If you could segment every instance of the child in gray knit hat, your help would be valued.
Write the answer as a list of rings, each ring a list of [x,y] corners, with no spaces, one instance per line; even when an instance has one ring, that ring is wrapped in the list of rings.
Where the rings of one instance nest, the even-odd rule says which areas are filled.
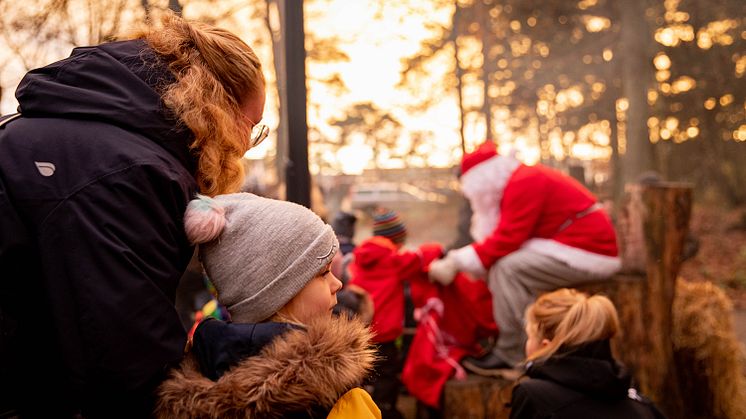
[[[182,364],[160,388],[157,417],[331,417],[340,416],[380,418],[380,412],[367,393],[358,387],[367,374],[375,357],[370,345],[370,331],[358,320],[332,316],[336,295],[342,284],[330,271],[330,264],[339,246],[332,229],[310,210],[297,204],[264,198],[246,192],[212,197],[200,196],[189,203],[184,219],[186,235],[199,247],[199,255],[207,274],[217,291],[218,300],[230,312],[231,322],[209,319],[202,322],[196,328],[191,346]]]

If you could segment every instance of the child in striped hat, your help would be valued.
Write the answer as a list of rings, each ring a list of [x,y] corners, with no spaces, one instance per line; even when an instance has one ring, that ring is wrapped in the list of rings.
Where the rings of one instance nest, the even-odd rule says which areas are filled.
[[[420,251],[414,252],[401,250],[407,235],[406,227],[395,211],[382,209],[374,215],[373,232],[374,236],[362,242],[353,252],[354,258],[349,267],[350,284],[366,290],[373,301],[374,311],[371,327],[374,334],[373,340],[379,347],[380,360],[375,367],[372,398],[381,410],[383,418],[402,416],[395,408],[400,384],[397,376],[401,368],[399,350],[395,342],[403,332],[405,296],[404,298],[404,281],[417,276],[423,272],[425,265]]]
[[[392,210],[381,209],[374,216],[373,235],[387,238],[400,247],[403,245],[406,240],[407,232],[406,228],[396,212]]]

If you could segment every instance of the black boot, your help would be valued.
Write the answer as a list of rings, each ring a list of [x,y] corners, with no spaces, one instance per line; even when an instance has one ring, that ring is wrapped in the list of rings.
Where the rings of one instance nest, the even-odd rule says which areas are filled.
[[[462,365],[468,370],[476,374],[489,377],[495,377],[504,375],[499,370],[512,369],[512,365],[502,359],[493,353],[490,352],[480,358],[467,357],[462,360]]]

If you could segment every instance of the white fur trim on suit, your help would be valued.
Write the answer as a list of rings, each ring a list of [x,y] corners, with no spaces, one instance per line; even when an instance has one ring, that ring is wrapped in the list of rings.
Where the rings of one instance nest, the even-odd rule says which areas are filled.
[[[473,213],[470,230],[472,237],[475,241],[480,242],[490,235],[499,223],[500,215],[500,205],[504,189],[513,173],[522,163],[513,157],[497,155],[475,166],[466,172],[461,178],[461,188],[465,197],[469,200]]]
[[[474,246],[468,245],[467,246],[457,249],[449,251],[447,258],[454,258],[459,271],[468,272],[481,277],[485,275],[486,271],[481,261],[473,247]]]
[[[614,275],[621,267],[621,260],[617,257],[598,254],[564,244],[554,240],[548,239],[534,238],[525,242],[522,247],[559,260],[576,269],[603,277],[608,277]]]

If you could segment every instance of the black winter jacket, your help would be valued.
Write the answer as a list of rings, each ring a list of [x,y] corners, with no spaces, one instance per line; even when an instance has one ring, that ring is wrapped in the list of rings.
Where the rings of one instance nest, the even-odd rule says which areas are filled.
[[[197,361],[201,374],[213,381],[217,381],[226,373],[239,365],[242,360],[259,355],[261,351],[276,339],[281,339],[284,334],[292,330],[303,330],[299,327],[288,323],[280,323],[274,322],[250,324],[230,323],[210,318],[200,323],[194,333],[192,351]],[[315,405],[304,410],[284,412],[282,416],[288,419],[295,419],[321,417],[326,417],[330,409],[324,409],[319,406]]]
[[[630,388],[631,378],[625,371],[612,357],[609,342],[605,340],[565,349],[560,351],[545,361],[530,365],[526,371],[525,376],[513,390],[510,418],[527,419],[551,418],[555,419],[572,418],[603,418],[607,419],[664,418],[651,402],[637,394],[635,390]]]
[[[176,286],[193,252],[182,228],[184,208],[197,189],[193,174],[196,162],[188,147],[193,136],[165,111],[158,92],[175,78],[141,39],[80,48],[76,48],[69,58],[27,73],[16,92],[22,117],[7,124],[0,132],[0,317],[6,325],[2,339],[0,407],[19,409],[28,416],[65,417],[80,413],[87,417],[147,417],[153,409],[155,388],[165,378],[167,369],[181,361],[186,336],[174,306]]]

